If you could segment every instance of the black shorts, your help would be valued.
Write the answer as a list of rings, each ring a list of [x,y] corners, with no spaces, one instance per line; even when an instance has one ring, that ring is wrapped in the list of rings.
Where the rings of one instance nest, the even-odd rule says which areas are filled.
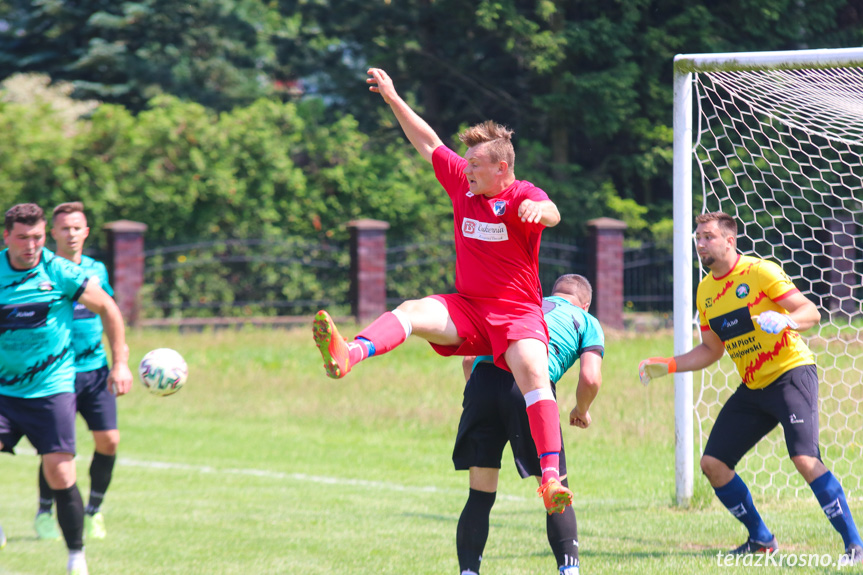
[[[106,365],[101,368],[90,371],[76,373],[76,379],[77,411],[82,415],[91,431],[104,431],[117,429],[117,405],[116,398],[109,390],[107,386],[107,379],[110,371]]]
[[[741,384],[721,409],[709,436],[704,454],[718,459],[733,469],[742,457],[778,424],[782,424],[789,456],[805,455],[820,458],[819,440],[818,381],[816,365],[804,365],[787,371],[765,388],[753,390]]]
[[[3,445],[2,451],[13,453],[14,448],[24,435],[41,455],[52,453],[75,453],[75,394],[70,392],[37,398],[19,398],[0,395],[0,441]]]
[[[464,470],[475,467],[500,469],[503,451],[507,441],[511,445],[516,467],[522,478],[542,475],[536,447],[531,435],[524,398],[511,373],[485,362],[477,365],[465,387],[462,413],[452,458],[456,470]],[[566,464],[561,433],[560,476],[566,475]]]

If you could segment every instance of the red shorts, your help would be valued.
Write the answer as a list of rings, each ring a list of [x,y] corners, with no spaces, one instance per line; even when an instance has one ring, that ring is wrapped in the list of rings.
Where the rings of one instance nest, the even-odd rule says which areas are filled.
[[[457,294],[449,294],[428,296],[443,303],[457,329],[458,336],[466,339],[460,346],[453,346],[430,344],[437,353],[443,356],[451,356],[492,355],[496,366],[509,370],[504,355],[509,346],[509,342],[525,339],[536,339],[542,341],[547,347],[549,339],[546,323],[540,306],[534,304],[487,298],[475,298]]]

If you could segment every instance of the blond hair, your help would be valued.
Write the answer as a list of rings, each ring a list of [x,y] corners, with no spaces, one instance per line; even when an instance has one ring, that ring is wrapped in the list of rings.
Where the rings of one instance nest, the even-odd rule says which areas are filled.
[[[511,139],[514,132],[504,126],[489,120],[472,126],[459,135],[459,140],[470,148],[482,145],[491,163],[496,163],[503,161],[507,163],[509,173],[513,173],[515,158],[515,154]]]

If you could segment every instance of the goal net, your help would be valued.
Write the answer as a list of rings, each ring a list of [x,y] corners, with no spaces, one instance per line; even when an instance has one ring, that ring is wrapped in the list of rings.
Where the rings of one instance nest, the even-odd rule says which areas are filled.
[[[688,265],[679,260],[674,276],[688,291],[688,311],[676,315],[675,353],[683,352],[692,342],[694,307],[692,303],[693,287],[706,272],[692,258],[692,220],[696,213],[721,210],[735,217],[739,226],[739,251],[778,262],[797,287],[821,309],[822,323],[803,334],[816,357],[820,382],[820,439],[822,458],[842,483],[849,497],[863,497],[863,288],[861,284],[863,236],[863,67],[863,50],[849,50],[680,56],[675,61],[675,194],[689,194],[688,213],[675,211],[676,245],[688,244]],[[700,455],[721,406],[741,381],[727,353],[719,363],[674,384],[683,397],[678,403],[678,437],[686,424],[692,426],[693,444],[678,446],[678,458],[685,449]],[[811,492],[790,461],[780,425],[743,458],[737,469],[753,491],[771,495],[797,495]],[[679,476],[690,463],[678,461],[678,501],[685,504],[692,493],[692,480]],[[692,103],[688,111],[678,97]],[[691,408],[691,421],[681,412]]]

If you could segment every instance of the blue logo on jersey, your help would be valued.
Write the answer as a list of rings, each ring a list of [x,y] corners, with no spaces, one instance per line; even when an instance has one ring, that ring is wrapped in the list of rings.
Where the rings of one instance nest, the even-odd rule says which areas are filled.
[[[745,306],[714,318],[709,319],[709,323],[711,330],[715,332],[723,342],[725,342],[748,333],[754,331],[754,324],[750,315],[748,307]]]
[[[0,307],[0,334],[8,331],[20,329],[32,329],[45,326],[47,322],[47,318],[51,304],[47,302],[43,303],[15,304],[7,305]]]
[[[736,288],[736,296],[740,299],[742,299],[749,295],[750,289],[748,285],[744,283],[740,285]]]
[[[506,210],[506,201],[502,200],[498,200],[494,202],[493,209],[494,214],[498,216],[502,216]]]
[[[19,320],[23,319],[26,320],[35,316],[35,310],[22,310],[16,307],[11,309],[7,315],[7,319],[14,320]]]

